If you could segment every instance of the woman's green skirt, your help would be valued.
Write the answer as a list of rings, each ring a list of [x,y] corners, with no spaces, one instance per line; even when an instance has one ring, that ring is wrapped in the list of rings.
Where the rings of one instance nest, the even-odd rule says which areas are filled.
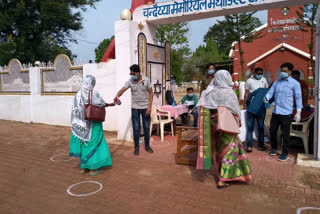
[[[78,138],[71,133],[70,142],[70,147],[69,156],[80,157],[80,168],[83,169],[95,170],[96,169],[107,166],[111,166],[112,164],[111,156],[104,136],[101,122],[93,122],[92,127],[91,140],[88,142],[83,142]]]

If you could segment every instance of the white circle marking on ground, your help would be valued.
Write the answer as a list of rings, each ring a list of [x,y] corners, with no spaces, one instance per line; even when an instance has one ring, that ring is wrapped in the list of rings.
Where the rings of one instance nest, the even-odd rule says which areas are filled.
[[[58,154],[56,155],[55,155],[51,157],[50,158],[51,161],[56,162],[67,162],[72,160],[76,158],[74,157],[70,157],[69,159],[65,160],[55,160],[55,157],[64,155],[66,154]]]
[[[72,196],[79,197],[83,197],[87,196],[92,195],[102,190],[103,186],[101,183],[94,181],[82,181],[84,182],[80,182],[72,185],[67,189],[67,193]],[[100,186],[99,189],[93,192],[85,194],[75,194],[71,192],[71,190],[73,187],[84,183],[94,183],[99,185]]]
[[[297,214],[302,214],[300,213],[306,210],[320,210],[320,208],[310,207],[301,207],[303,208],[298,208],[297,210]]]

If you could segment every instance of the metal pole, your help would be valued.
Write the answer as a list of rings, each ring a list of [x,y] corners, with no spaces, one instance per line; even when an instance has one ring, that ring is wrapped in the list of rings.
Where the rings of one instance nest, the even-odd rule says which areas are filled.
[[[320,9],[319,7],[317,12],[316,37],[316,57],[315,78],[315,105],[314,134],[314,160],[318,160],[320,156],[320,123],[319,125],[320,119],[320,111],[319,113],[320,107],[320,83],[319,79],[320,69]]]

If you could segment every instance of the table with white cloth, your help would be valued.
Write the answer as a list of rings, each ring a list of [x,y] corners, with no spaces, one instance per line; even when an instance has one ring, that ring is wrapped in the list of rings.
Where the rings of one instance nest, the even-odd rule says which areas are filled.
[[[246,125],[247,117],[247,111],[245,110],[241,110],[241,121],[242,127],[241,125],[239,137],[242,142],[246,141],[247,133],[247,123]],[[258,140],[258,128],[256,120],[254,124],[255,124],[253,134],[253,140]],[[268,129],[266,125],[266,123],[263,124],[265,124],[264,131],[264,142],[269,142],[268,133]]]
[[[163,105],[165,106],[160,106],[159,109],[165,111],[169,111],[172,118],[173,116],[175,120],[176,119],[177,119],[181,114],[188,113],[188,107],[184,105],[177,105],[174,107],[171,105]]]

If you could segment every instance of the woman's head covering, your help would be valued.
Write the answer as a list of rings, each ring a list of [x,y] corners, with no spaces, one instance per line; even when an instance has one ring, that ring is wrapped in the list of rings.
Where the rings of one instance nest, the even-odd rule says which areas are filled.
[[[91,137],[92,121],[86,120],[85,119],[84,114],[85,106],[88,102],[88,100],[89,92],[92,91],[92,104],[100,106],[103,106],[105,103],[98,91],[94,90],[93,90],[95,86],[96,82],[96,80],[94,76],[90,75],[86,75],[83,79],[81,90],[77,93],[74,99],[74,103],[73,103],[71,119],[72,129],[72,133],[78,138],[83,141],[90,141]]]
[[[232,78],[230,74],[227,70],[220,70],[215,73],[215,77],[214,78],[207,88],[207,89],[203,91],[200,97],[200,99],[197,106],[202,106],[206,108],[213,109],[217,109],[219,105],[220,106],[225,106],[229,108],[232,112],[234,114],[238,114],[236,115],[240,116],[240,109],[237,96],[236,95],[232,88],[233,86]]]
[[[95,88],[96,81],[95,77],[91,75],[86,75],[83,80],[82,85],[82,89],[87,90],[93,90],[94,86]]]

